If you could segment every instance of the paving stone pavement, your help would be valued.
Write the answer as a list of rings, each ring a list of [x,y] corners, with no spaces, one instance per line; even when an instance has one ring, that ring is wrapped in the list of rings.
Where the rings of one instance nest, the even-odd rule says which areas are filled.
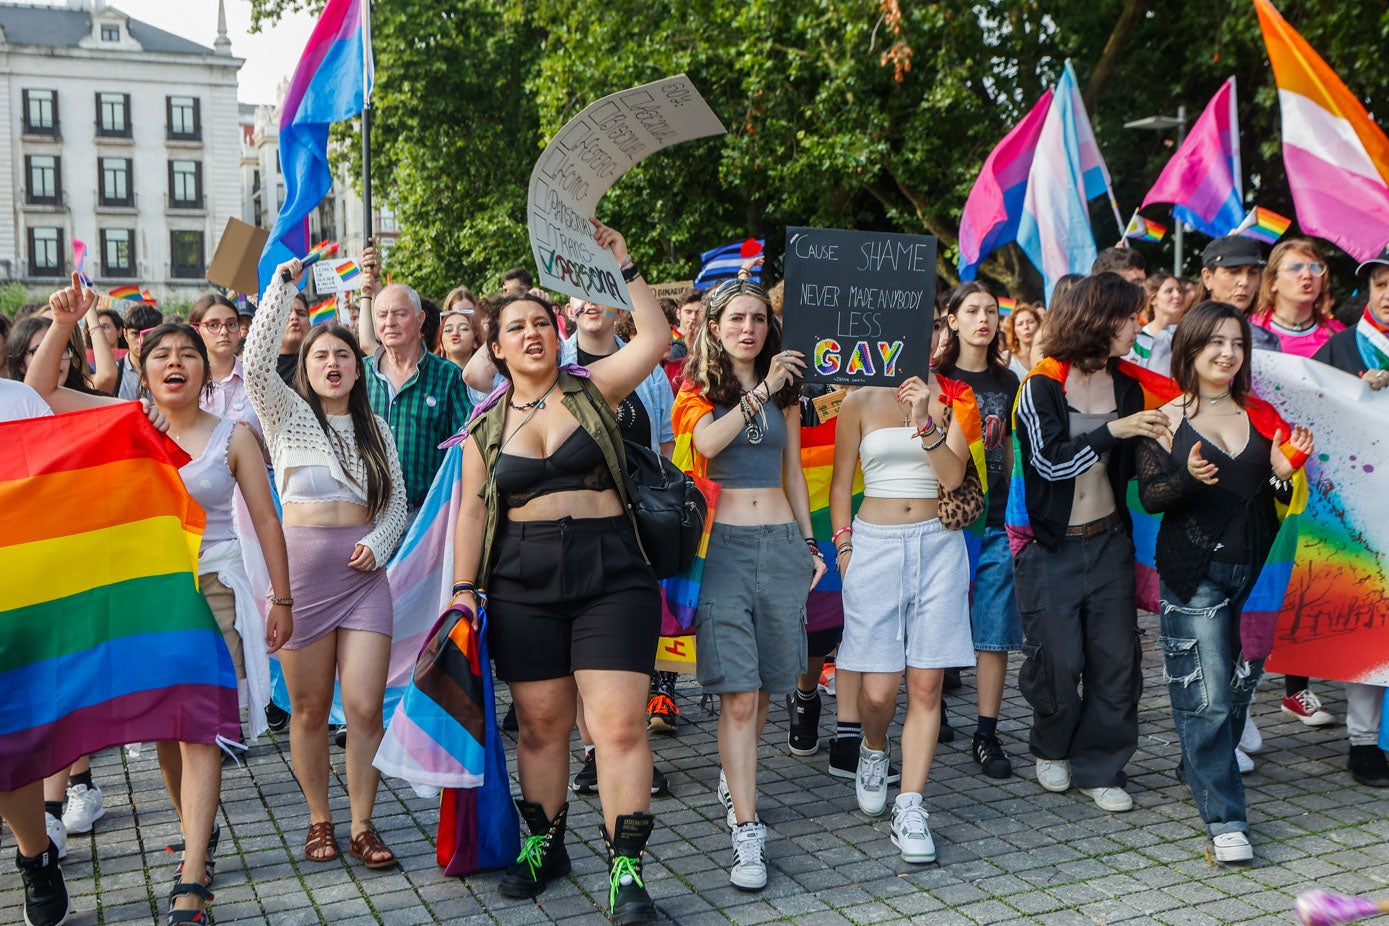
[[[1389,795],[1354,785],[1345,769],[1345,726],[1310,729],[1280,713],[1281,677],[1263,682],[1253,711],[1266,743],[1246,784],[1256,856],[1252,866],[1214,868],[1205,861],[1199,816],[1175,770],[1179,752],[1162,677],[1155,617],[1143,615],[1145,684],[1138,751],[1128,766],[1135,810],[1111,816],[1077,793],[1048,794],[1034,782],[1026,741],[1028,708],[1016,690],[1017,656],[1012,661],[999,735],[1020,776],[999,782],[980,776],[968,752],[974,714],[972,676],[947,700],[957,739],[939,747],[925,798],[940,860],[924,867],[904,864],[890,844],[887,818],[869,819],[856,809],[852,784],[826,774],[828,738],[834,728],[834,699],[825,698],[820,754],[795,758],[785,749],[787,711],[775,702],[761,750],[760,815],[769,828],[769,884],[763,892],[743,893],[728,885],[729,837],[717,798],[716,716],[699,707],[698,688],[690,678],[680,681],[681,725],[676,737],[655,737],[656,762],[670,777],[671,793],[652,802],[658,825],[646,861],[647,884],[669,922],[685,925],[792,923],[808,926],[891,923],[954,924],[1287,924],[1295,895],[1315,886],[1350,894],[1384,892],[1389,878]],[[575,798],[570,817],[573,875],[534,901],[505,900],[497,891],[500,873],[446,879],[435,864],[436,801],[419,799],[402,781],[384,782],[374,817],[385,840],[403,861],[403,869],[369,873],[354,859],[315,865],[301,859],[308,814],[290,769],[287,736],[272,737],[252,750],[248,767],[225,774],[219,819],[223,830],[212,916],[214,923],[512,926],[605,923],[606,887],[597,797]],[[107,812],[92,834],[71,837],[64,870],[73,899],[72,925],[162,923],[174,858],[161,850],[177,836],[174,814],[164,792],[151,745],[134,759],[110,749],[94,759],[94,776],[105,793]],[[12,839],[0,864],[0,923],[21,921],[22,887],[11,861]],[[333,746],[333,805],[344,850],[348,818],[342,751]],[[1345,705],[1339,684],[1313,682],[1328,708],[1343,718]]]

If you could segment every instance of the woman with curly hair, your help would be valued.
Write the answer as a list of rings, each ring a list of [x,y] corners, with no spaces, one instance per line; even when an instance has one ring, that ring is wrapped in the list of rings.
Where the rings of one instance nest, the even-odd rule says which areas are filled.
[[[730,881],[743,890],[758,890],[766,885],[765,830],[756,813],[757,750],[772,695],[791,694],[807,663],[805,612],[807,593],[827,570],[811,531],[808,491],[800,461],[800,414],[796,382],[806,366],[801,352],[781,349],[780,327],[765,289],[745,279],[726,280],[712,291],[707,317],[697,330],[673,415],[678,445],[682,435],[691,443],[695,470],[721,485],[696,618],[697,677],[706,692],[720,695],[719,742],[722,767],[719,792],[732,833],[734,856]]]

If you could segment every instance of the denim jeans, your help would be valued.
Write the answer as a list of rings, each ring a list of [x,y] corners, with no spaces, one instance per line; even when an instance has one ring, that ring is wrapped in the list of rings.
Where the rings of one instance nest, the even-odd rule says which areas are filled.
[[[1161,643],[1164,655],[1164,680],[1167,684],[1182,750],[1182,771],[1210,837],[1231,832],[1248,833],[1244,788],[1234,753],[1244,725],[1253,691],[1263,671],[1263,659],[1245,662],[1241,654],[1239,627],[1242,608],[1252,585],[1255,572],[1248,564],[1212,562],[1191,599],[1179,601],[1165,582],[1161,584]]]

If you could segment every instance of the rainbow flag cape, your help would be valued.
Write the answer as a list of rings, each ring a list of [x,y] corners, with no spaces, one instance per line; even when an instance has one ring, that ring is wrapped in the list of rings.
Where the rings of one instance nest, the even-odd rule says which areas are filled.
[[[168,740],[209,744],[239,737],[237,684],[228,649],[197,584],[198,551],[206,517],[184,488],[178,469],[189,457],[153,430],[139,405],[130,403],[70,414],[0,424],[0,592],[0,702],[6,706],[0,724],[0,790],[12,790],[62,769],[79,757],[115,744]]]
[[[829,491],[833,473],[834,451],[838,418],[801,429],[801,463],[808,487],[812,532],[825,559],[828,570],[817,586],[809,593],[807,604],[807,630],[814,631],[833,628],[843,625],[842,577],[837,567],[835,547],[831,539],[833,532],[829,508]],[[861,472],[855,471],[850,510],[856,511],[863,497],[863,481]]]
[[[329,296],[329,297],[310,308],[310,317],[311,325],[327,324],[336,321],[338,315],[337,308],[337,296]]]
[[[1291,226],[1292,220],[1262,207],[1255,207],[1237,227],[1230,234],[1250,237],[1270,245],[1274,244]]]
[[[954,417],[968,442],[972,466],[976,469],[985,498],[984,510],[976,520],[962,530],[969,556],[971,586],[977,571],[988,514],[988,479],[982,423],[973,389],[965,383],[938,375],[936,378],[942,393],[942,401],[950,406]]]

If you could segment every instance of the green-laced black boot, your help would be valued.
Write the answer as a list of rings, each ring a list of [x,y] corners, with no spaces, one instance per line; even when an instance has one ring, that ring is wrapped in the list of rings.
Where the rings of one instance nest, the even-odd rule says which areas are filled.
[[[616,834],[610,839],[605,829],[603,836],[609,852],[610,901],[611,919],[616,926],[637,926],[657,923],[657,910],[646,889],[642,875],[642,854],[654,826],[654,816],[644,813],[619,816],[616,821]]]
[[[571,869],[571,862],[564,845],[568,803],[564,804],[552,820],[548,819],[540,804],[517,800],[516,804],[531,834],[524,839],[517,861],[505,874],[499,886],[500,894],[510,898],[532,898],[540,894],[551,882],[568,874]]]

